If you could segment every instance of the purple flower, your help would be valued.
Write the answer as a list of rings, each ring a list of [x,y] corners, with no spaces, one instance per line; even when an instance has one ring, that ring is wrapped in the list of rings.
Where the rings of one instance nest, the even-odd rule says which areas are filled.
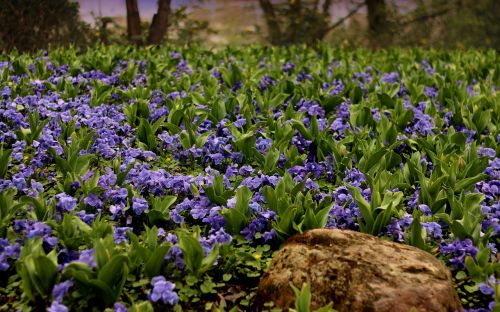
[[[404,233],[402,228],[398,221],[399,220],[392,220],[387,226],[387,230],[386,234],[389,236],[393,237],[395,240],[396,241],[400,242],[404,242]]]
[[[432,212],[428,206],[429,205],[422,204],[418,206],[420,211],[425,215],[430,216],[428,215],[432,215]]]
[[[69,312],[68,307],[62,304],[57,302],[58,301],[53,301],[51,305],[47,310],[47,312]]]
[[[274,229],[269,230],[271,231],[267,231],[263,233],[262,232],[262,236],[264,240],[264,242],[273,241],[276,237],[276,233]]]
[[[9,269],[10,265],[8,261],[8,258],[12,258],[16,259],[19,257],[20,251],[20,244],[16,242],[15,244],[10,244],[10,242],[6,239],[0,238],[0,271],[5,271]]]
[[[434,98],[438,97],[438,90],[437,88],[425,86],[424,89],[424,94],[428,97]]]
[[[228,167],[227,165],[226,171],[224,175],[226,178],[230,178],[238,175],[238,169],[237,165],[229,165]]]
[[[495,292],[493,285],[495,282],[495,278],[492,276],[487,282],[481,283],[480,282],[479,288],[480,292],[484,294],[485,295],[493,295]]]
[[[282,66],[282,71],[283,73],[287,73],[291,71],[295,68],[295,64],[292,63],[288,61]]]
[[[500,181],[500,158],[496,158],[492,160],[489,160],[488,165],[488,166],[484,171],[484,173],[489,175],[490,176],[495,179],[499,179]]]
[[[427,234],[433,239],[441,240],[442,238],[442,230],[441,225],[435,222],[424,222],[420,224],[422,225],[422,227],[426,230]]]
[[[352,199],[352,197],[348,189],[344,186],[340,186],[333,192],[336,202],[339,202],[337,203],[342,204],[346,202],[350,199]]]
[[[272,143],[272,139],[259,137],[256,142],[256,149],[262,154],[266,153]]]
[[[246,125],[246,119],[244,118],[241,118],[237,119],[234,123],[235,126],[239,128],[244,127],[242,126]]]
[[[76,207],[76,199],[71,196],[70,196],[65,193],[60,193],[55,196],[58,200],[57,207],[59,208],[63,211],[71,211],[75,209]]]
[[[132,209],[136,215],[140,215],[145,212],[148,208],[148,203],[145,199],[136,197],[134,195],[133,200]]]
[[[300,82],[304,81],[305,80],[314,80],[314,77],[310,74],[304,72],[300,72],[297,76],[297,81]]]
[[[306,181],[305,186],[305,188],[315,190],[319,188],[319,185],[311,179],[309,177]]]
[[[345,181],[350,182],[350,184],[356,186],[360,186],[361,184],[362,183],[366,181],[366,177],[365,176],[360,170],[355,168],[356,169],[348,170],[347,169],[346,174],[344,180]]]
[[[32,179],[31,180],[31,189],[28,193],[29,196],[32,196],[36,198],[39,197],[39,193],[43,192],[44,190],[43,185],[40,183]]]
[[[93,207],[98,208],[102,208],[102,203],[97,194],[89,194],[84,200],[84,204]]]
[[[442,254],[450,256],[450,264],[454,267],[460,269],[464,269],[465,257],[468,255],[475,257],[478,251],[478,248],[474,246],[470,239],[466,239],[463,241],[457,238],[453,242],[449,243],[445,243],[441,244],[440,250]]]
[[[418,203],[418,199],[420,190],[420,187],[417,187],[413,194],[411,196],[408,201],[407,207],[409,208],[409,212],[411,212],[416,206],[417,208]]]
[[[490,148],[488,148],[484,147],[484,143],[478,150],[478,156],[481,157],[495,158],[496,153],[494,149]]]
[[[229,234],[225,232],[223,228],[218,229],[215,233],[211,235],[211,239],[212,239],[217,243],[221,245],[222,244],[229,244],[232,240],[232,236]]]
[[[258,87],[260,91],[264,91],[268,89],[269,87],[274,86],[275,82],[270,76],[266,75],[267,76],[262,77],[259,83],[259,85]]]
[[[435,72],[431,65],[428,61],[425,60],[420,63],[420,64],[423,69],[430,75],[434,75]]]
[[[177,304],[179,298],[178,297],[177,293],[173,291],[175,288],[175,284],[171,282],[166,280],[164,276],[157,276],[152,279],[151,284],[153,287],[153,289],[149,295],[149,299],[153,302],[157,302],[161,300],[164,304],[168,304],[173,305]]]
[[[96,262],[95,262],[93,249],[92,248],[90,249],[86,249],[81,251],[80,255],[77,261],[85,263],[91,267],[96,267]]]
[[[52,232],[52,228],[48,225],[42,222],[37,221],[27,228],[26,229],[26,234],[29,239],[31,239],[34,237],[45,237],[51,234]]]
[[[248,176],[253,173],[254,169],[251,166],[246,165],[242,166],[239,170],[239,174],[243,176]]]
[[[27,186],[27,183],[23,175],[19,173],[13,175],[12,180],[13,185],[20,191],[24,190]]]
[[[119,204],[115,205],[110,205],[109,210],[112,214],[112,217],[110,217],[114,220],[119,217],[125,214],[124,207],[124,205],[122,204]]]
[[[128,190],[125,188],[119,188],[115,189],[108,190],[105,192],[105,196],[112,199],[113,203],[117,204],[120,203],[126,203],[128,195]]]
[[[122,242],[126,242],[128,241],[128,237],[126,233],[128,231],[132,231],[132,228],[130,227],[118,227],[120,228],[115,228],[115,230],[113,236],[114,240],[116,244],[120,244]]]
[[[398,72],[390,72],[392,73],[385,74],[381,80],[384,83],[394,83],[398,82],[399,76]]]
[[[117,312],[128,312],[128,310],[122,303],[116,302],[114,305],[114,311]]]
[[[71,280],[67,280],[65,281],[55,285],[52,292],[52,296],[53,296],[55,301],[59,303],[62,303],[63,297],[68,293],[69,289],[73,286],[73,282]]]

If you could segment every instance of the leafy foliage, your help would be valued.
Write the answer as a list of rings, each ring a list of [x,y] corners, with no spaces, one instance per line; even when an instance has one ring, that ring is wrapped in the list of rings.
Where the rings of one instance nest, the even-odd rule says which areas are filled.
[[[498,303],[498,266],[497,262],[499,182],[499,61],[495,51],[387,50],[376,51],[336,49],[320,44],[315,49],[293,46],[286,48],[249,47],[210,51],[195,47],[142,48],[103,46],[83,52],[70,49],[49,51],[47,55],[11,54],[0,65],[0,299],[8,310],[43,310],[61,305],[76,310],[104,310],[123,306],[132,311],[177,310],[249,310],[257,306],[256,288],[273,255],[289,237],[318,227],[356,230],[426,250],[447,264],[456,280],[457,290],[465,308],[484,308]],[[315,289],[296,284],[296,311],[309,311]],[[335,309],[336,301],[323,309]]]

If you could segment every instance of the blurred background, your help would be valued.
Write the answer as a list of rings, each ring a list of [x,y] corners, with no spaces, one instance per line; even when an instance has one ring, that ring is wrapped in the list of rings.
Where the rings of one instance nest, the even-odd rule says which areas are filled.
[[[500,0],[78,0],[0,0],[0,49],[7,52],[16,49],[20,51],[32,51],[54,47],[72,45],[85,48],[98,44],[116,44],[157,45],[170,43],[180,45],[199,44],[208,47],[221,47],[232,44],[237,45],[260,44],[269,45],[314,44],[320,40],[337,46],[377,48],[393,46],[410,47],[463,48],[480,47],[500,50]]]

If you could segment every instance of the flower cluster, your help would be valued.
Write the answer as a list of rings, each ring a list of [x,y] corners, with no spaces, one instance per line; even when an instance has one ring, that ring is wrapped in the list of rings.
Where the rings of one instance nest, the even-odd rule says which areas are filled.
[[[308,48],[278,49],[246,48],[215,52],[192,48],[173,51],[169,48],[139,51],[117,47],[104,47],[80,53],[71,50],[10,57],[0,63],[0,270],[2,280],[21,284],[8,297],[7,309],[46,307],[50,312],[78,309],[151,310],[178,304],[201,310],[216,292],[227,291],[222,285],[230,278],[236,289],[250,286],[237,284],[260,276],[272,252],[289,237],[310,228],[321,227],[362,231],[429,250],[446,262],[454,273],[464,269],[466,256],[476,257],[486,246],[494,255],[500,231],[500,173],[498,113],[491,105],[498,102],[498,86],[491,86],[491,70],[495,65],[486,52],[470,51],[460,56],[429,51],[407,51],[402,59],[407,64],[393,64],[393,54],[330,51],[318,59],[318,52]],[[491,296],[498,282],[494,277],[481,282],[472,297]],[[464,63],[470,64],[471,70],[462,69]],[[261,247],[257,257],[251,253]]]

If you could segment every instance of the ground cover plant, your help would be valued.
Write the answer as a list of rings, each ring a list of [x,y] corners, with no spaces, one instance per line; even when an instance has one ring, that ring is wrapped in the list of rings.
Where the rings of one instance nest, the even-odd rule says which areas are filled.
[[[256,306],[255,293],[257,284],[272,255],[289,236],[317,227],[352,229],[421,248],[443,260],[451,270],[464,308],[483,311],[498,309],[500,298],[498,253],[500,206],[500,59],[495,51],[382,50],[377,52],[340,50],[325,46],[277,48],[258,47],[230,48],[217,52],[195,48],[135,48],[112,46],[79,52],[70,48],[31,55],[11,53],[0,57],[0,311],[74,311],[251,310]],[[300,312],[307,310],[308,286],[294,285]]]

